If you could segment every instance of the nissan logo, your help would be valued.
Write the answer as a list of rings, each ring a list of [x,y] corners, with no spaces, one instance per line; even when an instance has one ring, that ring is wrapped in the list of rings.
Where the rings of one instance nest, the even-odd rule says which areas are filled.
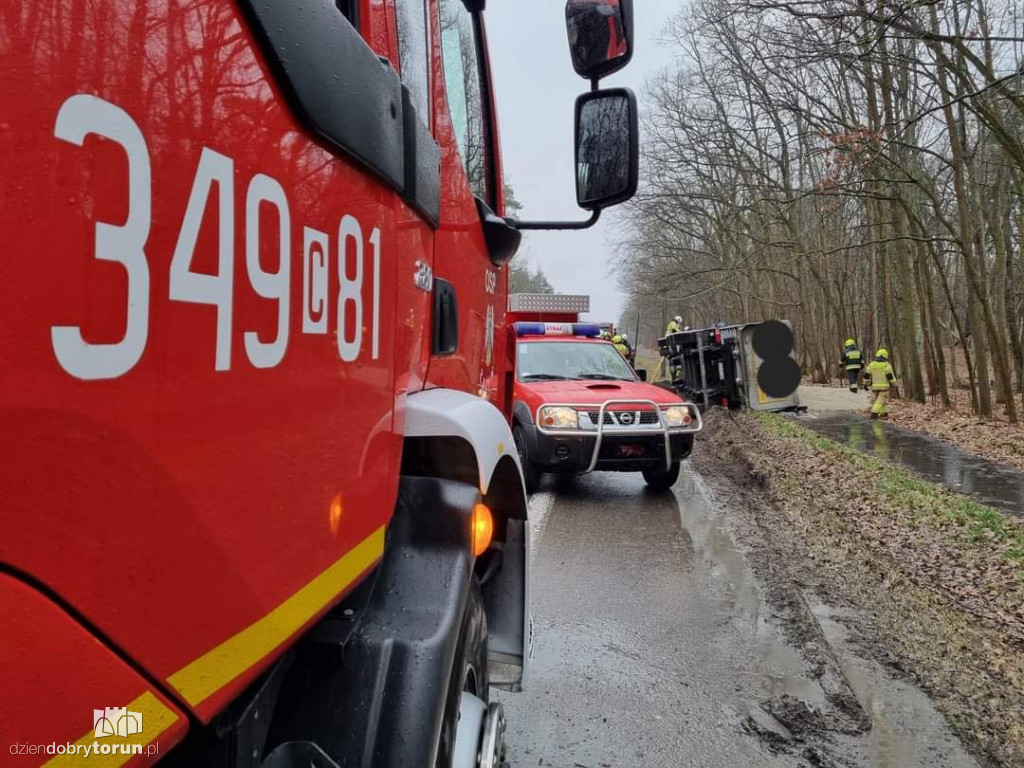
[[[618,415],[620,424],[625,425],[629,425],[633,423],[634,417],[632,413],[626,412]]]

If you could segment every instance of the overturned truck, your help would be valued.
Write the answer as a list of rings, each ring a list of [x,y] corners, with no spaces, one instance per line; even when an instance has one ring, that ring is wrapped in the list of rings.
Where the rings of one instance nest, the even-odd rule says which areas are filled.
[[[664,357],[662,368],[666,373],[672,389],[706,409],[712,405],[768,411],[796,410],[800,408],[797,390],[800,378],[799,366],[793,357],[794,339],[789,321],[770,320],[736,325],[716,325],[703,329],[689,329],[666,335],[658,341],[660,354]]]

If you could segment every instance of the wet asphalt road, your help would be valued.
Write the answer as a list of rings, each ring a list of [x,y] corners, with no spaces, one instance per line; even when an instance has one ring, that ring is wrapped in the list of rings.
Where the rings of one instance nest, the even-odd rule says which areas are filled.
[[[530,501],[534,540],[531,586],[535,634],[534,658],[525,691],[500,696],[508,714],[510,763],[514,767],[599,768],[810,765],[804,746],[778,751],[742,725],[750,716],[788,734],[758,704],[787,694],[819,707],[825,697],[798,650],[788,644],[761,597],[761,590],[730,533],[724,511],[716,507],[699,476],[687,468],[672,494],[648,494],[639,475],[599,473],[555,485],[553,477]],[[861,704],[876,722],[868,735],[828,737],[827,759],[812,764],[854,766],[975,766],[925,696],[904,682],[892,680],[874,663],[851,657],[843,662]],[[839,656],[843,657],[841,625],[829,618],[823,624],[833,627]]]

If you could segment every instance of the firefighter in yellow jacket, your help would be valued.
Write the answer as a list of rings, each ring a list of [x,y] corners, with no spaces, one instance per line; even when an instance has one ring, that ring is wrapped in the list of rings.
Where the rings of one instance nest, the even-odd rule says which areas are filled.
[[[616,334],[611,339],[613,344],[623,357],[627,357],[629,352],[629,348],[622,335]]]
[[[883,348],[877,350],[873,361],[867,366],[866,374],[871,390],[871,419],[888,418],[888,412],[886,406],[889,396],[890,386],[896,382],[896,376],[892,367],[888,361],[888,351]]]

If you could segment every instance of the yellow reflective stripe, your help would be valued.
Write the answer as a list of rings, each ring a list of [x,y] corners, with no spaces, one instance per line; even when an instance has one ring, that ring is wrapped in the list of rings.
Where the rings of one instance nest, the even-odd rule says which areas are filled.
[[[179,719],[178,715],[157,698],[153,693],[147,691],[125,706],[129,712],[139,712],[142,716],[142,732],[127,737],[111,736],[97,738],[93,729],[75,743],[76,746],[90,746],[87,760],[84,749],[55,757],[44,764],[44,768],[62,768],[66,766],[95,766],[101,768],[116,768],[123,765],[133,758],[132,754],[121,754],[121,745],[129,745],[136,744],[141,746],[143,756],[147,751],[147,747]],[[104,745],[116,746],[116,754],[104,754],[92,750]]]
[[[197,705],[225,686],[271,653],[308,621],[325,607],[382,556],[385,539],[385,527],[382,526],[305,586],[259,620],[167,678],[167,682],[177,690],[190,705]]]

